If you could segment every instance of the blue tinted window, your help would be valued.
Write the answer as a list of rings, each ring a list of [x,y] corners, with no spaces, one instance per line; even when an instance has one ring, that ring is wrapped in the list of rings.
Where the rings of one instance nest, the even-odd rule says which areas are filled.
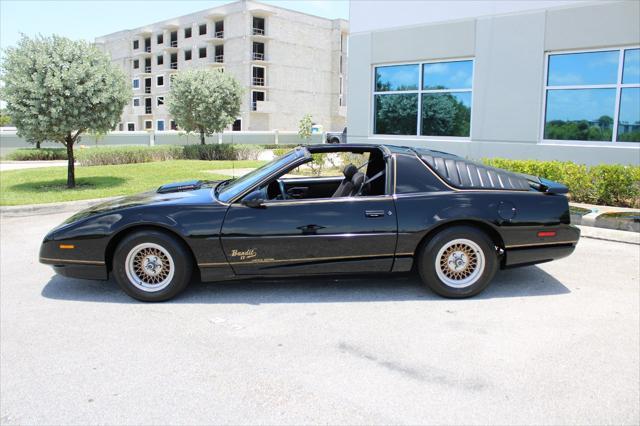
[[[640,49],[630,49],[625,51],[624,58],[624,62],[622,84],[640,84]]]
[[[616,89],[610,89],[547,90],[547,101],[544,136],[545,139],[566,140],[580,140],[611,141],[613,129],[613,121],[615,106]]]
[[[418,94],[386,94],[384,95],[376,95],[374,100],[375,108],[374,134],[403,135],[416,135],[417,131],[418,107]]]
[[[456,62],[451,62],[431,63],[423,65],[423,89],[469,89],[472,87],[473,67],[472,61],[458,61]]]
[[[640,88],[623,88],[621,92],[617,141],[634,142],[640,142]]]
[[[375,91],[392,91],[417,90],[419,85],[419,67],[417,64],[413,65],[386,66],[384,67],[377,67],[376,72]]]
[[[445,136],[468,137],[470,133],[471,107],[471,92],[450,92],[448,93],[426,93],[422,95],[422,111],[421,134],[427,136]]]
[[[136,89],[140,87],[140,81],[137,79],[133,80],[132,79],[133,84],[133,88]]]
[[[570,54],[549,55],[548,78],[548,86],[554,86],[587,85],[604,84],[616,84],[619,58],[619,51],[606,51],[602,52],[593,52]]]

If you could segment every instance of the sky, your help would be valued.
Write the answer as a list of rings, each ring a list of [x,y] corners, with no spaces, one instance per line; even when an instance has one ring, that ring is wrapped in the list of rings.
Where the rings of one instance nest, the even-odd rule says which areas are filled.
[[[23,32],[27,36],[56,34],[75,39],[84,39],[92,42],[95,37],[126,29],[135,28],[156,22],[214,7],[231,2],[222,0],[153,0],[141,1],[113,0],[109,1],[95,0],[0,0],[0,50],[15,45]],[[349,5],[347,0],[264,0],[264,3],[287,8],[328,18],[341,18],[348,19]]]

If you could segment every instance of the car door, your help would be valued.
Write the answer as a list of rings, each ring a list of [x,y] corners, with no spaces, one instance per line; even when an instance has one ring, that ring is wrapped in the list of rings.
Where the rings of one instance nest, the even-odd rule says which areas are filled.
[[[350,197],[309,200],[274,200],[265,202],[261,208],[252,208],[236,202],[229,207],[222,229],[222,243],[223,249],[235,273],[241,275],[292,275],[326,273],[372,272],[386,272],[391,270],[397,238],[397,226],[394,200],[391,196]]]

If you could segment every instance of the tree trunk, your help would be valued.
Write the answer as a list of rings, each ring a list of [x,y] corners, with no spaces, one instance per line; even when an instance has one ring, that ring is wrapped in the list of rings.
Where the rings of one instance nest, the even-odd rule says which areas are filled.
[[[75,179],[74,156],[73,145],[75,141],[69,136],[68,136],[65,143],[67,151],[68,160],[67,181],[67,188],[71,189],[76,187]]]
[[[204,130],[201,130],[200,133],[200,139],[201,145],[205,145],[205,135]]]
[[[38,140],[36,142],[36,149],[41,149],[41,142],[42,141]]]

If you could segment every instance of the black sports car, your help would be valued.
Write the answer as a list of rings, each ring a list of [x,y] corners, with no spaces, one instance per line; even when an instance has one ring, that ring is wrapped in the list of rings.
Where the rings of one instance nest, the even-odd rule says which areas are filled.
[[[112,273],[126,294],[143,301],[160,301],[172,298],[186,287],[195,271],[204,282],[263,276],[296,276],[318,274],[401,272],[416,269],[428,287],[442,296],[456,298],[472,296],[484,290],[498,269],[535,264],[571,255],[579,238],[579,230],[571,224],[566,187],[554,182],[483,166],[453,155],[424,149],[370,144],[302,146],[239,178],[216,182],[194,181],[163,185],[158,190],[103,203],[72,216],[45,237],[40,250],[40,262],[52,265],[57,273],[75,278],[106,279]],[[314,165],[334,164],[337,158],[347,164],[340,176],[292,176],[288,174]],[[366,160],[359,164],[348,164],[354,157]]]

